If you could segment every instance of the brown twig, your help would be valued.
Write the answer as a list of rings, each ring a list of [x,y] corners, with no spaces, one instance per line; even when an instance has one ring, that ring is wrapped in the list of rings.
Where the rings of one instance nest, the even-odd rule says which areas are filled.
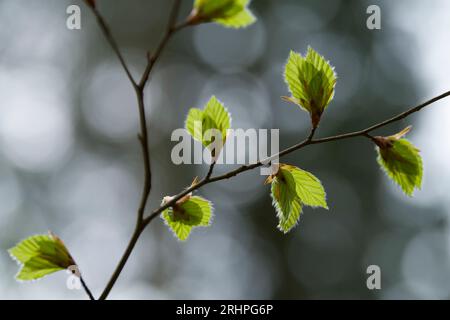
[[[85,1],[91,9],[96,18],[99,25],[106,39],[112,48],[114,52],[118,58],[124,70],[133,86],[133,87],[137,88],[137,84],[131,73],[130,69],[129,69],[121,52],[111,32],[109,27],[105,21],[96,7],[91,4],[86,0]]]
[[[95,298],[89,288],[81,275],[80,276],[80,281],[84,289],[90,300],[95,300]]]

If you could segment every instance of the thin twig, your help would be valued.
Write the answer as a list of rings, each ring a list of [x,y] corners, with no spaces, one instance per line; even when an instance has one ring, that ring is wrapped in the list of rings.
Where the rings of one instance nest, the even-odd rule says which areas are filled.
[[[85,282],[82,276],[80,274],[80,281],[87,295],[89,296],[90,300],[95,300],[95,298],[91,292],[89,288]]]
[[[95,6],[91,6],[88,2],[88,5],[92,10],[103,33],[106,39],[114,51],[120,62],[129,79],[133,86],[133,87],[137,87],[137,84],[133,77],[127,64],[113,36],[109,27],[104,19]]]
[[[188,21],[184,22],[178,25],[176,23],[181,3],[181,0],[175,0],[171,11],[165,34],[164,35],[154,54],[148,54],[148,60],[146,68],[143,74],[139,83],[139,88],[143,89],[147,83],[151,72],[157,60],[158,60],[173,34],[190,25]]]
[[[418,112],[427,107],[438,101],[450,96],[450,91],[448,91],[431,99],[417,106],[410,109],[391,118],[379,123],[360,131],[324,138],[313,141],[314,144],[345,139],[357,136],[362,136],[366,134],[388,125],[394,122],[400,121],[405,118],[414,113]]]

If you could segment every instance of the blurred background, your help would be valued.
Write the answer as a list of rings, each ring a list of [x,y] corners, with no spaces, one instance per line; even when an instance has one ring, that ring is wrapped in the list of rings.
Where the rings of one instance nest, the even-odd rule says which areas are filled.
[[[444,100],[423,112],[377,133],[390,135],[412,123],[415,127],[409,138],[421,149],[425,165],[423,190],[409,200],[379,170],[373,145],[362,139],[312,146],[282,160],[317,174],[327,190],[330,211],[305,209],[299,225],[286,236],[276,229],[277,221],[267,186],[257,170],[207,187],[199,193],[216,204],[213,227],[194,230],[188,242],[178,242],[160,219],[156,219],[144,233],[109,298],[118,299],[312,299],[316,298],[367,299],[441,299],[450,297],[449,158],[450,100]],[[133,89],[87,8],[79,1],[45,0],[0,0],[0,277],[0,299],[86,299],[85,292],[66,289],[67,273],[60,272],[33,283],[19,283],[13,280],[18,268],[5,251],[27,236],[52,230],[65,241],[96,297],[100,294],[121,256],[133,229],[144,172],[137,138],[138,114]],[[188,29],[175,36],[157,66],[145,93],[149,120],[154,187],[147,211],[157,207],[163,196],[176,194],[197,175],[205,175],[206,165],[173,165],[170,159],[172,130],[182,127],[189,107],[202,107],[214,93],[232,112],[234,128],[280,128],[281,148],[292,145],[308,134],[308,115],[278,98],[288,93],[281,74],[290,50],[305,52],[309,44],[333,63],[339,76],[335,98],[322,121],[318,137],[362,129],[450,89],[449,0],[358,1],[254,0],[251,8],[260,20],[254,25],[238,32],[210,24]],[[171,1],[153,0],[98,0],[98,7],[107,20],[136,78],[145,67],[145,51],[154,48],[164,29]],[[66,29],[66,7],[71,4],[81,5],[82,30]],[[373,264],[381,266],[382,289],[371,291],[366,288],[366,268]],[[382,11],[382,30],[366,29],[367,6],[377,3]],[[184,0],[180,18],[188,15],[193,1]],[[228,171],[234,166],[217,165],[217,173]]]

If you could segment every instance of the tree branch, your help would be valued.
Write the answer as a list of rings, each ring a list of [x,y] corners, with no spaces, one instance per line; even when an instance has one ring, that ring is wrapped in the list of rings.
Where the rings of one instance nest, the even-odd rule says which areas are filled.
[[[328,137],[319,139],[313,139],[315,132],[314,127],[307,138],[301,142],[265,159],[250,165],[244,165],[227,173],[214,177],[207,176],[197,184],[194,185],[175,196],[171,200],[154,211],[153,211],[151,215],[144,219],[145,225],[147,225],[157,216],[166,209],[174,205],[179,200],[186,195],[203,187],[208,184],[228,179],[248,171],[262,166],[266,163],[273,159],[280,158],[294,152],[307,146],[358,137],[370,138],[369,133],[375,130],[386,126],[392,123],[402,120],[412,114],[420,111],[426,107],[431,105],[436,102],[450,96],[450,90],[442,94],[391,118],[359,131],[343,134]]]
[[[117,44],[111,32],[109,27],[104,19],[99,12],[96,7],[91,5],[88,0],[84,0],[91,9],[106,39],[112,48],[114,52],[118,58],[124,70],[133,86],[133,87],[137,88],[137,84],[133,77]]]
[[[173,34],[188,26],[190,22],[186,21],[178,25],[176,23],[181,3],[181,0],[174,0],[174,2],[164,36],[157,48],[154,54],[148,54],[148,63],[139,83],[139,88],[143,89],[147,83],[151,72],[154,66],[161,55],[163,51],[167,45]]]
[[[213,177],[213,173],[215,162],[210,165],[208,172],[204,178],[187,189],[181,192],[170,201],[154,210],[148,217],[144,218],[144,213],[146,205],[151,189],[151,175],[150,158],[144,100],[144,90],[154,66],[160,57],[172,36],[178,31],[190,25],[189,19],[178,25],[176,23],[181,3],[181,0],[175,0],[170,15],[165,33],[161,41],[153,54],[147,54],[147,65],[138,84],[134,79],[106,23],[96,8],[87,0],[85,0],[95,15],[102,31],[105,37],[113,49],[126,73],[136,92],[138,102],[140,121],[140,131],[139,138],[143,152],[145,175],[144,185],[141,200],[138,210],[136,226],[132,236],[124,253],[110,280],[99,299],[101,300],[106,299],[114,285],[133,250],[142,232],[151,221],[166,209],[174,205],[179,200],[186,195],[203,187],[208,184],[231,178],[240,174],[259,167],[273,159],[279,158],[310,145],[319,144],[358,137],[372,138],[369,133],[373,131],[403,119],[438,101],[450,96],[450,91],[436,97],[422,104],[384,121],[362,130],[354,132],[318,139],[313,139],[317,128],[313,128],[305,140],[282,151],[277,154],[253,164],[245,165],[221,175]],[[94,298],[86,286],[85,288],[91,298]]]
[[[399,121],[415,113],[420,111],[425,108],[445,98],[450,96],[450,91],[448,91],[431,99],[417,106],[410,109],[391,118],[379,123],[360,131],[344,134],[326,138],[324,138],[313,141],[314,144],[345,139],[350,138],[357,136],[364,136],[369,133],[383,127],[395,122]]]
[[[117,56],[131,83],[135,91],[138,105],[140,124],[140,132],[138,136],[142,148],[144,167],[144,183],[141,198],[137,212],[137,219],[134,232],[121,259],[99,299],[102,300],[106,299],[118,278],[134,248],[145,226],[143,217],[145,209],[152,187],[152,180],[149,145],[147,122],[145,113],[144,90],[152,70],[172,36],[178,31],[188,26],[190,22],[185,22],[179,25],[176,24],[179,11],[181,4],[181,0],[174,0],[174,1],[164,36],[153,55],[147,54],[148,60],[147,65],[139,83],[135,81],[123,56],[108,26],[96,7],[87,0],[85,0],[89,7],[91,8],[106,39],[109,43]]]

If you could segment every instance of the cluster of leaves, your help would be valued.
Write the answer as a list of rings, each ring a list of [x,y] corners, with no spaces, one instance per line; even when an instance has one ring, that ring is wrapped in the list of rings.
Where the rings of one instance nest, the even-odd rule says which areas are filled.
[[[403,138],[411,129],[411,125],[397,134],[387,137],[375,137],[374,140],[377,145],[378,162],[381,167],[392,180],[399,185],[405,194],[409,196],[412,196],[415,189],[420,189],[421,187],[423,174],[423,164],[422,159],[419,153],[419,149],[414,146],[411,142]]]
[[[326,59],[310,47],[305,56],[291,51],[285,68],[284,77],[291,96],[284,99],[297,105],[310,114],[312,128],[317,128],[324,113],[334,96],[337,77],[334,69]],[[282,232],[287,233],[297,225],[304,206],[328,208],[325,191],[319,179],[312,174],[295,166],[284,164],[273,164],[276,169],[266,182],[271,185],[271,196],[279,220],[278,227]],[[410,197],[416,189],[420,189],[422,181],[423,169],[419,150],[403,137],[410,131],[410,126],[400,133],[386,137],[372,137],[377,146],[378,162],[386,174]],[[30,280],[37,279],[54,272],[66,269],[76,264],[62,241],[52,234],[28,237],[9,251],[10,255],[22,265],[17,276],[17,280]],[[189,112],[186,121],[186,129],[194,139],[200,142],[212,152],[213,160],[220,152],[227,139],[227,131],[231,126],[231,116],[223,104],[214,95],[203,109],[192,108]],[[183,241],[187,239],[194,228],[210,226],[213,215],[213,204],[202,197],[189,194],[162,212],[161,217],[177,238]],[[188,21],[192,24],[214,22],[227,27],[239,28],[248,26],[256,20],[248,8],[250,0],[195,0],[194,7]],[[95,0],[85,0],[90,6],[95,7]],[[173,197],[164,197],[163,204],[170,202]]]
[[[226,141],[228,128],[229,130],[231,126],[231,116],[223,104],[213,95],[203,109],[191,108],[188,114],[185,124],[186,129],[194,139],[202,143],[204,147],[210,149],[213,159],[219,155]],[[210,225],[212,218],[213,208],[211,202],[203,198],[190,194],[178,201],[162,213],[162,218],[179,240],[185,241],[194,227],[205,227]],[[172,197],[165,197],[162,203],[163,205],[172,200]],[[195,179],[193,184],[198,183]]]
[[[305,56],[295,52],[291,52],[286,65],[284,75],[291,97],[283,97],[284,100],[294,103],[310,114],[312,128],[317,127],[324,112],[333,99],[337,77],[334,69],[327,60],[313,49],[309,47]],[[326,193],[319,179],[312,174],[293,165],[281,164],[274,164],[275,171],[265,182],[271,184],[271,194],[279,222],[278,227],[282,232],[287,233],[298,224],[304,206],[328,209],[326,198]],[[422,179],[422,162],[418,150],[410,142],[403,138],[410,129],[410,127],[397,134],[387,137],[374,137],[373,141],[377,144],[378,162],[392,180],[399,185],[407,195],[412,195],[415,188],[420,188]],[[189,111],[186,122],[186,128],[193,138],[212,150],[220,150],[225,142],[231,122],[231,117],[224,105],[213,96],[203,110],[194,108]],[[178,212],[180,203],[163,213],[163,217],[179,239],[185,240],[193,226],[205,226],[210,223],[211,203],[203,199],[209,206],[205,212],[183,210],[184,220]],[[211,139],[210,130],[216,131],[215,139]],[[194,223],[190,222],[194,216],[197,217]],[[218,144],[212,143],[221,140]],[[202,220],[203,216],[207,218]]]
[[[271,184],[271,193],[279,221],[278,228],[286,234],[298,223],[303,206],[328,208],[326,201],[326,193],[319,179],[310,173],[294,166],[283,164],[275,164],[277,170],[265,182]],[[317,101],[302,107],[314,114],[317,110],[312,108],[316,105],[321,107],[320,116],[333,96],[335,80],[335,74],[332,67],[317,53],[310,47],[305,59],[293,52],[286,67],[286,78],[291,83],[289,87],[293,93],[292,101]],[[227,131],[231,125],[231,116],[223,104],[214,95],[207,103],[203,109],[192,108],[188,113],[185,125],[187,130],[195,140],[201,142],[203,146],[218,154],[226,141]],[[180,240],[186,240],[193,227],[198,226],[205,226],[209,224],[212,210],[209,201],[202,199],[205,205],[202,213],[198,208],[194,209],[183,207],[184,201],[190,201],[190,196],[164,212],[162,216],[166,223]],[[294,64],[307,70],[309,76],[305,78],[301,71],[289,72]],[[303,65],[296,62],[299,58],[305,60]],[[300,79],[294,79],[293,73],[297,75]],[[322,86],[326,86],[327,90],[321,90]],[[320,96],[321,91],[326,98]],[[167,203],[169,197],[162,203]],[[311,64],[312,68],[306,65]],[[211,135],[211,131],[216,133]]]
[[[285,79],[293,96],[286,99],[297,104],[310,113],[313,124],[318,124],[321,116],[333,97],[336,80],[334,69],[324,58],[310,47],[305,57],[292,51],[285,69]],[[319,179],[312,174],[294,166],[283,164],[275,164],[276,170],[265,182],[271,184],[271,194],[279,221],[278,228],[285,233],[289,232],[298,222],[304,206],[328,208],[326,200],[326,193]],[[194,139],[202,143],[204,147],[209,148],[214,156],[218,154],[226,141],[227,131],[231,125],[231,116],[223,104],[214,95],[205,106],[203,110],[195,108],[190,109],[186,121],[186,129]],[[205,211],[195,210],[189,208],[181,207],[187,199],[164,211],[162,216],[166,223],[180,240],[186,240],[192,227],[209,225],[212,207],[208,201],[203,199]],[[198,1],[199,5],[204,1]]]

